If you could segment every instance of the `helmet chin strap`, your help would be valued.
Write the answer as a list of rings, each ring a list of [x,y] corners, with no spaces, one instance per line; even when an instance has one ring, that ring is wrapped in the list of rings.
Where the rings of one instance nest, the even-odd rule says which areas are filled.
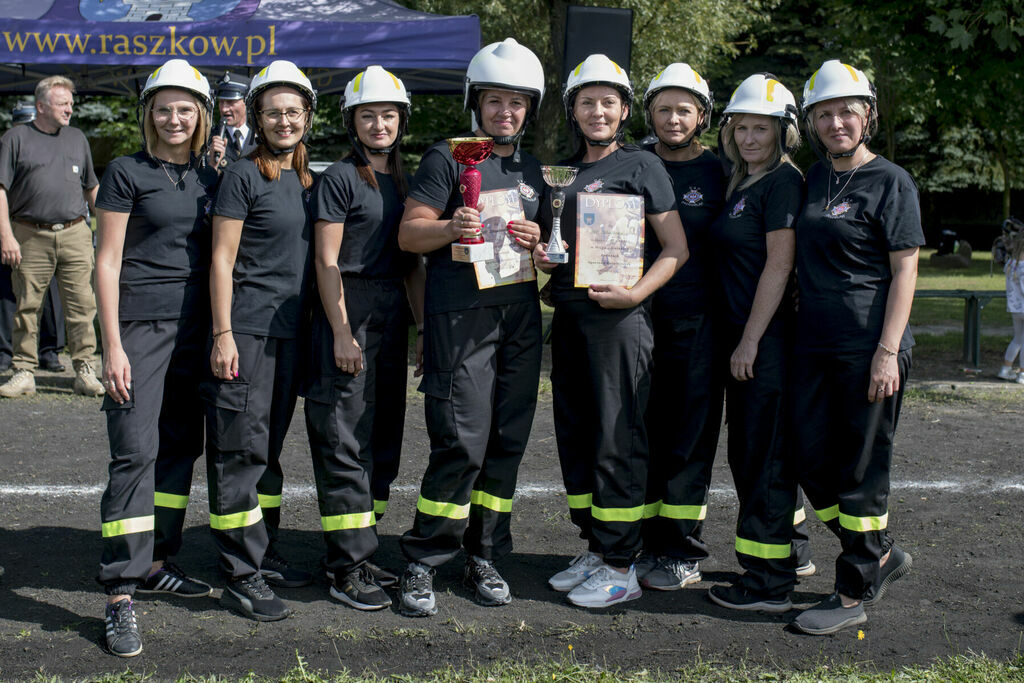
[[[853,149],[847,152],[837,153],[827,152],[828,156],[833,159],[845,158],[849,158],[854,156],[862,145],[866,145],[870,142],[871,136],[864,133],[863,132],[861,138]]]
[[[579,125],[574,116],[573,119],[573,124],[578,135],[583,138],[587,145],[591,147],[607,147],[615,143],[624,141],[625,133],[622,129],[624,121],[620,120],[615,134],[606,140],[594,140],[586,136]]]
[[[694,141],[696,137],[695,133],[689,137],[685,142],[677,144],[670,144],[659,138],[659,142],[667,149],[671,151],[675,151],[680,149],[684,149],[690,147]]]

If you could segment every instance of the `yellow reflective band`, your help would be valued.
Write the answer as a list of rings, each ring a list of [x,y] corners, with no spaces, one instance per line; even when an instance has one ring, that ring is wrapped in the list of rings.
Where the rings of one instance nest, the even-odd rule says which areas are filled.
[[[658,73],[655,77],[654,80],[656,81],[660,81],[664,73],[664,69]]]
[[[848,530],[860,532],[879,531],[886,529],[887,525],[888,513],[881,516],[874,516],[858,517],[839,513],[839,522],[841,527]]]
[[[591,505],[591,514],[592,518],[602,521],[609,522],[633,522],[640,521],[643,517],[645,506],[642,505],[631,508],[602,508]]]
[[[471,504],[487,508],[497,512],[509,513],[512,509],[512,499],[506,499],[495,496],[479,490],[473,490],[471,496]]]
[[[842,64],[849,72],[854,81],[857,82],[860,80],[856,73],[855,69],[851,66],[846,64]]]
[[[574,75],[578,76],[580,72],[583,65],[582,61],[576,68],[573,73],[574,73]]]
[[[568,494],[567,496],[568,504],[570,509],[586,509],[591,507],[592,503],[592,494],[575,494],[577,495]]]
[[[265,76],[269,66],[268,67],[264,67],[258,74],[259,78]]]
[[[672,519],[699,520],[706,519],[707,505],[672,505],[663,503],[661,507],[660,516]]]
[[[361,83],[362,78],[365,72],[360,72],[355,78],[353,85],[354,92],[358,93],[360,89]]]
[[[692,72],[695,77],[696,81],[699,83],[703,81],[703,80],[699,73],[697,73],[694,69]]]
[[[821,521],[826,523],[835,519],[839,516],[839,508],[837,504],[821,510],[815,510],[815,513]]]
[[[392,79],[396,90],[399,89],[399,82],[397,78],[392,73],[388,72],[386,72]]]
[[[658,516],[662,507],[662,501],[658,501],[653,503],[649,503],[644,506],[643,519],[650,519]]]
[[[210,527],[217,530],[228,530],[242,528],[254,525],[263,519],[262,509],[258,506],[252,510],[224,515],[217,515],[210,512]]]
[[[140,517],[130,518],[102,523],[102,537],[106,538],[144,532],[150,532],[154,530],[154,515],[148,515]]]
[[[259,504],[261,508],[280,508],[282,501],[282,494],[272,495],[258,494]]]
[[[774,102],[774,91],[776,86],[780,84],[777,80],[769,79],[766,84],[767,91],[766,92],[766,100],[770,102]]]
[[[354,513],[326,516],[321,517],[322,528],[326,532],[355,529],[369,528],[375,525],[375,514],[371,511],[366,512]]]
[[[160,507],[176,509],[186,509],[189,501],[189,495],[181,495],[159,492],[155,492],[154,497],[154,502],[155,506]]]
[[[808,89],[813,92],[815,85],[816,78],[820,70],[816,70],[812,75],[810,79]]]
[[[735,549],[739,553],[764,559],[784,559],[789,557],[791,553],[791,544],[773,544],[763,543],[741,538],[737,536],[735,543]]]
[[[806,513],[803,507],[799,507],[801,508],[796,509],[794,513],[793,522],[794,526],[802,523],[806,521]]]
[[[433,501],[425,498],[421,495],[418,500],[417,505],[417,510],[425,514],[440,517],[445,517],[451,519],[466,519],[469,514],[470,504],[461,505],[454,503],[445,503]]]
[[[386,511],[388,504],[388,500],[374,500],[374,513],[378,516],[382,516]]]

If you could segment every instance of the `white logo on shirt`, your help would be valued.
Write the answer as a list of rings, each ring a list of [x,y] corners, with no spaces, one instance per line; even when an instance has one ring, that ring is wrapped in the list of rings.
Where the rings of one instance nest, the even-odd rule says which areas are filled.
[[[78,165],[73,164],[72,167],[72,169],[73,173],[78,174],[80,169]]]

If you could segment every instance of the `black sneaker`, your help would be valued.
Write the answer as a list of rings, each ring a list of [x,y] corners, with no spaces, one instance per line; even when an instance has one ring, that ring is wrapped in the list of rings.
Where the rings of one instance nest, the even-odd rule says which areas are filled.
[[[363,566],[368,569],[373,578],[373,582],[382,588],[386,588],[394,586],[398,584],[399,577],[395,574],[369,561],[365,561]],[[321,557],[321,565],[329,582],[333,584],[335,577],[334,570],[327,566],[327,557]]]
[[[142,643],[131,598],[124,598],[119,601],[106,606],[105,612],[106,642],[109,652],[114,655],[125,658],[136,656],[142,652]]]
[[[731,609],[750,611],[760,611],[772,613],[782,613],[792,609],[792,601],[787,597],[781,600],[766,599],[751,592],[746,588],[737,584],[732,584],[727,586],[720,585],[709,588],[708,595],[711,600],[720,606]]]
[[[39,368],[45,371],[55,373],[61,373],[67,369],[61,362],[58,355],[52,352],[40,356],[39,361]]]
[[[432,584],[434,569],[418,563],[414,562],[409,564],[402,576],[400,586],[400,613],[406,616],[417,617],[434,616],[437,610]]]
[[[467,560],[463,582],[469,588],[474,590],[474,597],[476,602],[484,606],[502,606],[512,601],[509,587],[507,583],[496,570],[491,562],[476,556],[470,556]]]
[[[275,621],[283,619],[291,615],[292,611],[269,587],[260,573],[256,573],[251,576],[230,580],[222,594],[221,603],[224,607],[237,610],[246,616],[258,621]]]
[[[374,582],[373,577],[366,565],[351,571],[343,577],[340,583],[336,582],[330,587],[330,595],[334,598],[359,610],[369,611],[382,609],[391,605],[392,601],[382,588]]]
[[[204,582],[188,577],[179,567],[172,563],[166,561],[160,570],[149,577],[135,592],[142,594],[169,594],[187,598],[204,597],[210,595],[212,591],[212,587]]]
[[[301,587],[311,584],[313,579],[312,574],[303,570],[292,567],[271,545],[265,554],[259,571],[268,584],[280,587]]]
[[[798,630],[811,635],[826,635],[854,625],[861,624],[867,621],[863,600],[851,607],[843,607],[838,593],[833,593],[830,597],[813,607],[801,612],[791,625]]]
[[[872,606],[878,603],[884,596],[889,586],[897,580],[910,573],[912,565],[912,557],[894,543],[890,549],[889,559],[880,569],[878,582],[869,588],[864,595],[863,602],[864,606]]]

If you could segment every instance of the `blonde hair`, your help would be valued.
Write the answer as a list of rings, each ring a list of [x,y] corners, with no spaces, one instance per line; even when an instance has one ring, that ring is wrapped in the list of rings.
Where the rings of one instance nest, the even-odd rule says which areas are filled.
[[[747,164],[740,154],[734,138],[734,129],[748,114],[733,114],[722,129],[722,152],[732,164],[732,169],[727,190],[727,197],[735,190],[749,187],[785,163],[800,171],[788,153],[775,143],[773,154],[765,169],[754,174],[748,174]],[[777,144],[785,131],[785,149],[794,150],[800,143],[800,136],[796,125],[784,125],[780,117],[770,117],[773,122],[774,140]]]
[[[34,96],[36,102],[44,101],[48,102],[49,92],[55,88],[64,88],[73,94],[76,92],[74,84],[72,80],[64,76],[58,75],[54,75],[43,79],[38,83],[35,89]]]
[[[869,137],[873,136],[877,128],[877,117],[870,116],[870,106],[865,99],[858,97],[847,97],[845,98],[835,98],[842,100],[845,107],[861,118],[864,128],[863,133]],[[805,116],[806,135],[812,144],[827,152],[827,149],[821,141],[817,133],[813,120],[815,109],[823,102],[819,102],[812,106]]]
[[[190,141],[190,149],[193,154],[200,155],[208,140],[211,126],[210,113],[194,94],[182,88],[163,88],[155,91],[148,96],[144,105],[143,124],[143,139],[145,150],[150,157],[156,158],[154,150],[158,135],[152,117],[152,111],[156,93],[162,90],[176,90],[189,96],[196,106],[199,112],[197,123]]]

